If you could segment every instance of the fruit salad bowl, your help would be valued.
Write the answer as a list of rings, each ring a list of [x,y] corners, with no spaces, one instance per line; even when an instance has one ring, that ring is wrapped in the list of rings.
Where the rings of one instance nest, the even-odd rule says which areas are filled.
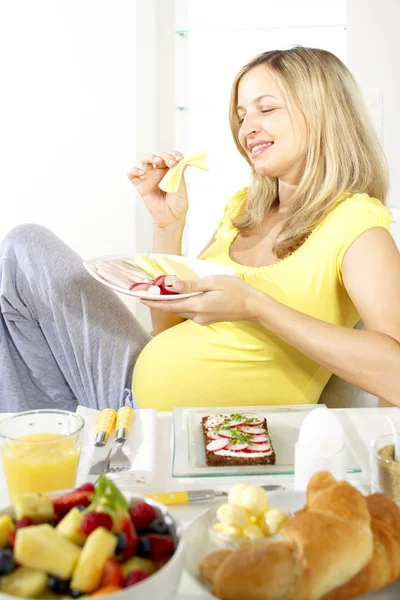
[[[119,600],[127,600],[133,596],[136,600],[152,600],[158,597],[168,600],[175,600],[183,566],[183,544],[182,527],[169,513],[165,506],[136,494],[122,495],[113,483],[103,477],[94,490],[92,483],[62,494],[28,494],[17,498],[14,505],[0,512],[0,600],[27,598],[47,600],[70,600],[77,597],[84,600],[101,596]]]

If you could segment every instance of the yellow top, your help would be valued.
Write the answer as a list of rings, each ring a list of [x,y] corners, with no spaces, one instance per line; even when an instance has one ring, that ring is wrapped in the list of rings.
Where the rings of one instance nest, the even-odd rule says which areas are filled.
[[[168,411],[177,406],[229,406],[316,403],[331,374],[324,368],[265,329],[249,322],[226,322],[203,326],[188,320],[163,332],[150,341],[140,354],[135,367],[132,387],[134,396],[140,407]],[[326,322],[353,328],[361,318],[344,287],[341,276],[341,266],[346,250],[359,235],[372,227],[382,227],[390,231],[391,213],[379,201],[364,194],[356,194],[340,202],[314,230],[302,246],[288,257],[275,264],[263,267],[250,267],[241,265],[230,259],[229,248],[238,232],[231,222],[232,215],[242,207],[247,195],[246,188],[231,198],[218,225],[216,240],[200,258],[235,268],[238,276],[250,285],[268,294],[279,302]]]

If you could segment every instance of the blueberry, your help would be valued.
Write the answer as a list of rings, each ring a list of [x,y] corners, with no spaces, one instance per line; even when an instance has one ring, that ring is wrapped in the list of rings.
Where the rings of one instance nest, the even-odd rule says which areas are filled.
[[[70,590],[70,596],[75,599],[80,598],[83,594],[84,596],[84,592],[77,590]]]
[[[48,583],[49,588],[55,593],[60,594],[65,594],[68,592],[69,588],[69,580],[64,579],[54,576],[49,576]]]
[[[163,519],[159,518],[158,518],[156,519],[155,519],[149,524],[148,529],[151,533],[155,533],[161,535],[168,535],[169,533],[169,528],[166,524]]]
[[[150,539],[146,536],[142,536],[139,541],[136,552],[137,555],[144,558],[149,558],[149,557],[151,553],[151,548],[152,548]]]
[[[86,510],[87,507],[83,505],[77,505],[76,507],[80,512],[84,512],[82,511]]]
[[[16,564],[14,559],[12,549],[7,548],[0,551],[0,575],[8,574],[15,568]]]
[[[118,539],[117,544],[115,552],[115,554],[120,554],[127,546],[127,536],[122,532],[118,532],[117,534],[116,532],[117,541]]]
[[[55,519],[52,520],[47,523],[53,527],[56,527],[58,523],[59,522]]]

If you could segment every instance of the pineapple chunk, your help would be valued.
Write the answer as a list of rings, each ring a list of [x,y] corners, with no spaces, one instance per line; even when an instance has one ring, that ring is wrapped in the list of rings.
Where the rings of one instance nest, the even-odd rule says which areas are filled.
[[[69,579],[78,561],[81,552],[80,548],[68,540],[48,524],[20,528],[17,532],[14,550],[14,555],[17,562],[24,566],[40,570],[52,575],[65,579]]]
[[[87,537],[84,533],[80,531],[80,527],[84,517],[81,512],[76,506],[67,513],[67,514],[59,523],[56,528],[56,531],[68,539],[72,542],[81,546],[85,544]]]
[[[14,523],[9,515],[0,516],[0,548],[4,548],[8,543],[8,533],[15,529]]]
[[[23,566],[18,568],[11,573],[7,575],[2,576],[0,580],[0,591],[3,593],[24,598],[41,598],[47,589],[48,581],[48,576],[44,572],[26,567]]]
[[[27,494],[21,494],[17,496],[14,504],[16,517],[18,520],[24,517],[29,517],[36,523],[40,523],[47,522],[53,519],[55,515],[53,504],[49,496],[45,494],[33,493],[29,493]]]
[[[157,570],[153,561],[147,558],[143,558],[138,556],[134,556],[127,561],[122,565],[122,571],[124,579],[126,578],[129,573],[138,570],[143,570],[151,575]]]
[[[82,551],[77,565],[72,577],[71,588],[72,589],[87,593],[96,590],[99,586],[105,563],[108,558],[114,555],[117,543],[117,537],[103,527],[98,527],[89,535]]]

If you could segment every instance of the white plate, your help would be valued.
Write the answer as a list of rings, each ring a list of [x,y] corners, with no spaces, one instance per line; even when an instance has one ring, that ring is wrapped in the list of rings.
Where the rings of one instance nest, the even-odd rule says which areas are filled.
[[[201,599],[215,600],[217,598],[211,592],[211,586],[203,579],[198,570],[198,564],[204,557],[211,553],[220,549],[210,540],[208,529],[208,521],[207,510],[189,524],[184,533],[184,565],[191,578],[199,589],[201,589]],[[278,507],[288,512],[292,513],[302,508],[305,503],[305,492],[277,490],[277,491],[268,492],[270,503],[270,507]],[[397,582],[379,591],[357,597],[364,600],[398,600],[400,597],[400,582]]]
[[[203,293],[201,292],[196,292],[188,294],[164,295],[155,295],[143,290],[139,291],[131,291],[112,284],[101,278],[97,273],[95,264],[99,260],[122,260],[128,258],[134,258],[118,254],[120,255],[110,255],[100,256],[83,261],[83,265],[88,272],[98,281],[102,284],[120,293],[139,298],[161,301],[180,299],[196,295]],[[235,275],[235,270],[220,264],[208,261],[173,255],[149,254],[150,257],[164,256],[186,264],[201,278],[211,275]]]
[[[194,407],[176,408],[173,411],[174,450],[172,476],[177,477],[214,477],[243,475],[294,474],[294,447],[298,437],[301,424],[306,415],[312,410],[328,410],[324,404],[308,405],[226,407],[200,408]],[[201,422],[203,417],[214,414],[229,413],[241,413],[244,412],[254,412],[266,417],[269,434],[276,456],[276,465],[271,465],[211,467],[206,465],[206,460]],[[347,442],[348,456],[348,472],[360,472],[361,468]]]

